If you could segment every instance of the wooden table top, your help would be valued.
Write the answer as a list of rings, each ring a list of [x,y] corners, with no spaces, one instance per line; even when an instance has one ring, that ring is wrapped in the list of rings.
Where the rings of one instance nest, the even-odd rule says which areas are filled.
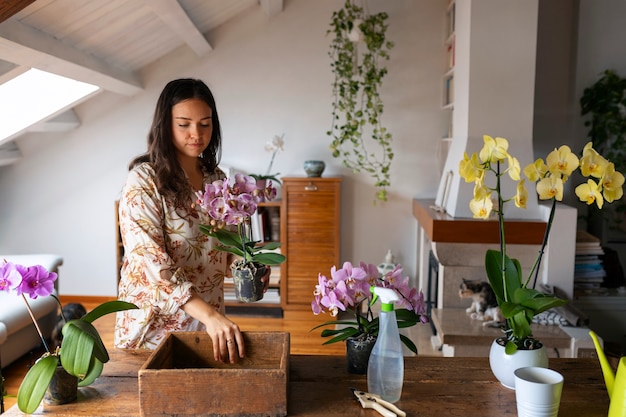
[[[405,358],[405,379],[401,400],[395,404],[410,416],[517,416],[515,392],[501,386],[491,372],[487,358],[450,358],[417,356]],[[341,356],[311,356],[291,355],[290,360],[290,379],[288,405],[288,416],[381,416],[375,411],[362,409],[349,388],[354,387],[361,390],[367,390],[366,376],[349,374],[346,370],[346,358]],[[105,365],[103,375],[91,386],[79,389],[79,399],[75,403],[59,406],[41,406],[33,415],[60,416],[139,416],[138,385],[138,370],[148,357],[148,352],[112,350],[111,361]],[[550,359],[550,367],[562,373],[565,380],[559,412],[559,416],[607,416],[609,401],[598,359]],[[15,405],[3,416],[23,416]]]

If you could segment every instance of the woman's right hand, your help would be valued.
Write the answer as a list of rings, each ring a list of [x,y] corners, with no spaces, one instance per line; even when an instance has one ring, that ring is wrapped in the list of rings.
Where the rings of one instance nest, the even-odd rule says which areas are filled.
[[[237,324],[230,320],[208,304],[198,296],[194,294],[182,307],[183,311],[205,324],[206,330],[212,341],[214,357],[216,361],[236,363],[239,358],[245,357],[245,346],[242,334]]]
[[[212,316],[205,324],[207,332],[211,338],[213,346],[214,358],[217,361],[236,363],[238,359],[245,357],[245,347],[242,334],[237,324],[233,322],[215,310]]]

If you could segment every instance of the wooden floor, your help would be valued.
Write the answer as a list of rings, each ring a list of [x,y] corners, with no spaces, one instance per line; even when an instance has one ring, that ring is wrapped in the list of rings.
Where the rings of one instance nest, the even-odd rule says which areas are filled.
[[[328,319],[328,315],[315,316],[309,311],[285,311],[282,318],[241,316],[237,315],[230,316],[231,319],[237,323],[242,331],[284,331],[290,333],[290,354],[295,355],[302,354],[325,355],[345,355],[345,343],[322,345],[325,340],[320,337],[320,329],[310,331],[316,325]],[[32,362],[40,356],[41,352],[34,352],[17,361],[2,371],[5,381],[5,387],[7,394],[5,398],[5,410],[12,406],[16,403],[17,391],[22,380]],[[430,343],[430,326],[425,325],[421,326],[414,326],[417,335],[411,337],[417,345],[421,355],[429,356],[433,354],[441,355],[437,352],[433,353]],[[111,314],[98,319],[94,323],[100,334],[104,343],[107,348],[113,348],[113,332],[115,315]],[[83,303],[88,310],[94,308],[96,304]]]

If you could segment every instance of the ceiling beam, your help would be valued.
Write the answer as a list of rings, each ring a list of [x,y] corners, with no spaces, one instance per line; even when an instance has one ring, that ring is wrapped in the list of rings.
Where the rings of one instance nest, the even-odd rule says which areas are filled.
[[[23,156],[20,150],[14,142],[9,142],[5,144],[0,144],[0,166],[10,165],[20,160]]]
[[[6,0],[4,1],[0,1],[0,23],[8,19],[28,6],[36,0]]]
[[[135,94],[143,89],[138,76],[132,72],[128,72],[115,68],[103,61],[69,46],[55,39],[16,21],[11,20],[0,23],[0,59],[24,66],[32,67],[77,80],[96,85],[106,90],[128,96]]]
[[[283,0],[258,0],[265,14],[270,18],[282,12],[283,10]]]
[[[212,47],[205,37],[197,28],[177,1],[169,0],[146,0],[145,4],[150,7],[161,20],[167,25],[199,56],[203,56],[212,50]]]

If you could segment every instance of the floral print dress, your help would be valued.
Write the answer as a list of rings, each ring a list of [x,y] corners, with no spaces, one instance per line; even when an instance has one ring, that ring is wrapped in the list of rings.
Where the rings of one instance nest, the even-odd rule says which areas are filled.
[[[119,205],[119,222],[125,253],[119,285],[118,299],[136,304],[140,309],[117,312],[115,331],[115,346],[119,348],[134,348],[155,349],[170,331],[204,331],[204,325],[185,313],[181,308],[190,298],[194,292],[219,311],[224,313],[223,286],[227,263],[227,253],[213,249],[213,239],[200,232],[198,226],[208,220],[198,207],[191,200],[185,205],[177,205],[159,193],[155,180],[155,173],[150,163],[142,163],[131,170],[123,187]],[[224,177],[224,173],[218,169],[212,174],[204,173],[204,184]]]

